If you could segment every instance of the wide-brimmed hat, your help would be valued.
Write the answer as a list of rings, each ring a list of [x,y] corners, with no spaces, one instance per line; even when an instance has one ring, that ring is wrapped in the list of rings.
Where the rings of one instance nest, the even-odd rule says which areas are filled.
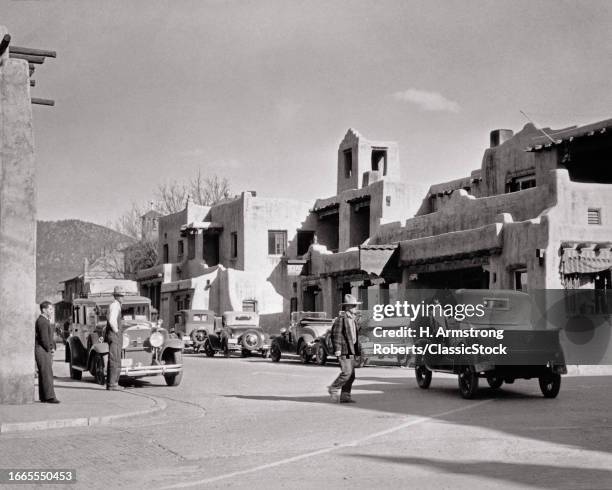
[[[113,296],[125,296],[125,292],[123,288],[120,286],[115,286],[113,292]]]
[[[341,306],[352,305],[359,305],[363,303],[359,301],[354,297],[354,296],[350,294],[346,294],[344,297],[344,301]]]

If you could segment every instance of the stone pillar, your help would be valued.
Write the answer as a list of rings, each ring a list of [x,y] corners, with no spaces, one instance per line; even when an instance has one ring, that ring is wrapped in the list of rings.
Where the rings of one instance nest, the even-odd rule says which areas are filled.
[[[0,291],[0,404],[22,404],[32,402],[34,397],[34,324],[36,317],[36,202],[34,149],[28,63],[24,60],[8,59],[8,49],[0,61]],[[0,38],[6,33],[6,29],[0,25]]]

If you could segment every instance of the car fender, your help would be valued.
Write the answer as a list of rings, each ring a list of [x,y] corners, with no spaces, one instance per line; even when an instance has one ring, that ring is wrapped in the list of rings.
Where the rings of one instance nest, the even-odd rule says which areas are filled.
[[[307,346],[311,346],[313,345],[315,340],[313,336],[308,334],[303,334],[299,339],[297,345],[297,352],[299,353],[300,347],[304,342]]]
[[[161,351],[159,355],[159,359],[164,359],[167,353],[174,351],[183,351],[183,345],[181,341],[177,344],[176,344],[168,342],[166,344]]]
[[[76,366],[82,367],[86,367],[87,355],[86,350],[81,341],[78,337],[74,336],[70,336],[68,339],[68,346],[70,355],[70,359],[66,359],[66,362],[71,362]],[[65,356],[68,357],[68,355]]]

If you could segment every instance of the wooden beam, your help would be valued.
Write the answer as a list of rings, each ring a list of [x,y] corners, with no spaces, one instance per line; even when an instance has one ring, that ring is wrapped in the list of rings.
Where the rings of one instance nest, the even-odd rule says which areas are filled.
[[[39,56],[46,57],[56,58],[56,51],[37,49],[24,47],[12,46],[10,48],[10,52],[18,54]]]
[[[40,105],[53,106],[55,105],[55,101],[50,99],[34,98],[33,96],[31,99],[31,103],[33,104]]]
[[[9,45],[11,38],[10,34],[5,34],[0,42],[0,56],[4,54]]]
[[[22,59],[26,60],[30,63],[39,64],[43,64],[45,59],[43,56],[38,56],[22,54],[19,54],[9,51],[9,57],[15,59]]]

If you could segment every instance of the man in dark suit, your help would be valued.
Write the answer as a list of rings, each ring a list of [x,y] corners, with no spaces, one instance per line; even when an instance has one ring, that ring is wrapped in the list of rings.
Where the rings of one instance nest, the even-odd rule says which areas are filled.
[[[53,328],[50,321],[53,313],[53,305],[48,301],[43,301],[40,305],[41,314],[36,321],[35,328],[35,357],[38,373],[39,398],[42,403],[60,403],[55,395],[53,381],[53,372],[52,368],[53,362],[53,355],[55,351],[54,334]]]
[[[338,401],[341,403],[354,403],[351,397],[351,391],[355,376],[355,358],[360,355],[360,348],[358,340],[358,328],[356,314],[357,306],[360,304],[353,295],[347,294],[342,305],[343,310],[333,323],[332,330],[332,342],[335,354],[339,360],[341,373],[328,388],[328,392],[334,401]],[[341,395],[338,397],[339,390]]]

